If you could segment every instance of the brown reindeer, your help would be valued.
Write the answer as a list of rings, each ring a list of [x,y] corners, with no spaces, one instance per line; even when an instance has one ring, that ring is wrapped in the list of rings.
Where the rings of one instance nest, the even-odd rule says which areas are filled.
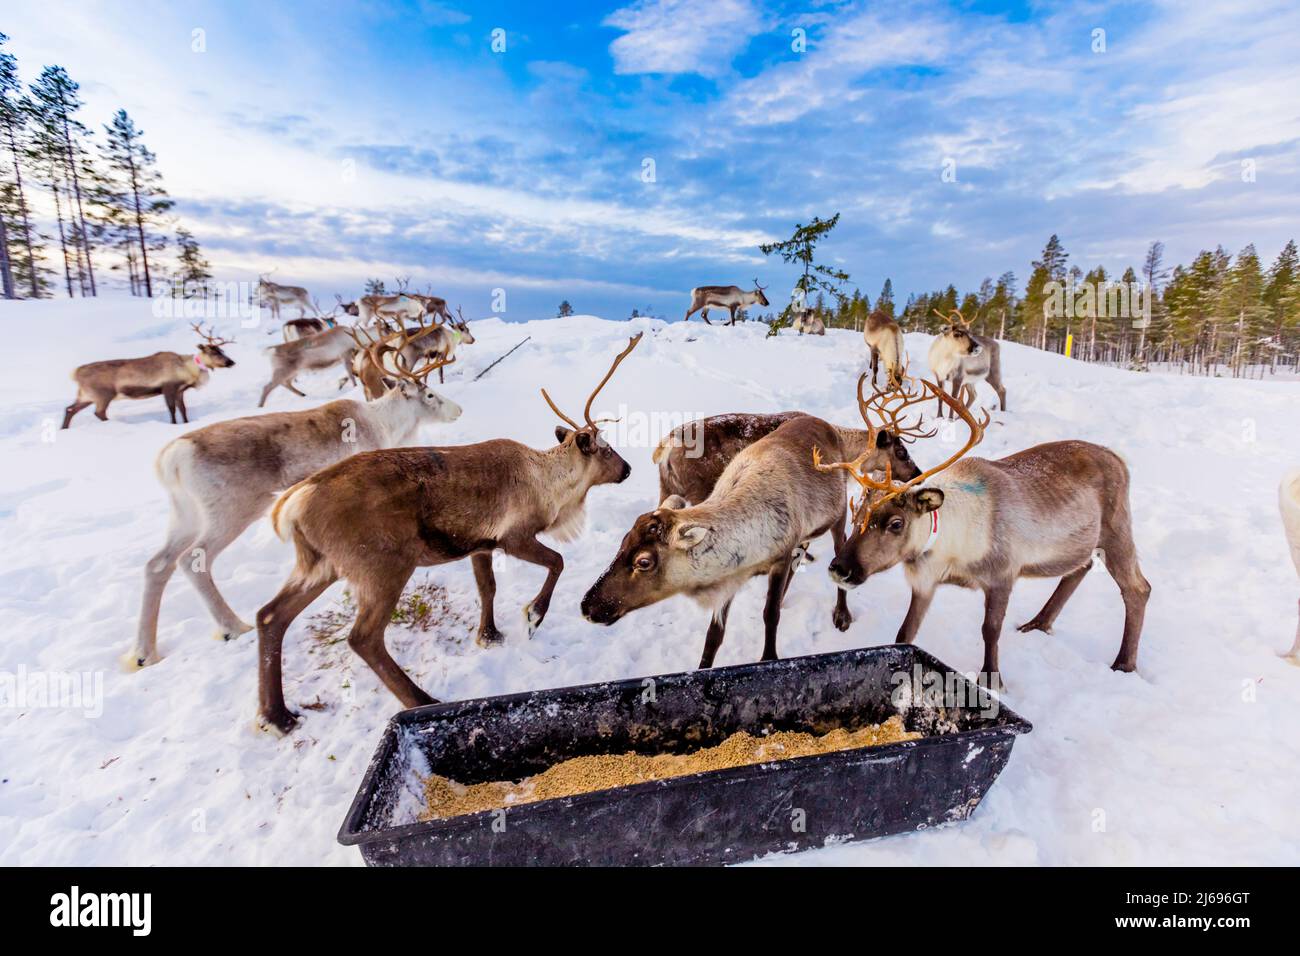
[[[429,389],[421,378],[398,370],[396,382],[377,401],[364,403],[343,398],[305,411],[266,414],[220,422],[189,433],[163,447],[154,469],[169,495],[172,510],[165,545],[147,562],[137,640],[123,661],[131,670],[157,662],[156,635],[161,597],[177,564],[187,573],[217,625],[217,638],[229,640],[252,629],[224,601],[212,578],[212,565],[220,553],[269,509],[277,493],[329,465],[355,453],[405,445],[416,439],[421,425],[456,420],[461,414],[460,406]]]
[[[260,721],[265,728],[288,733],[297,722],[282,697],[281,655],[284,633],[292,620],[336,580],[346,578],[357,601],[357,618],[347,641],[407,708],[434,702],[393,660],[384,646],[384,632],[405,585],[416,568],[471,558],[481,603],[478,643],[487,647],[503,641],[494,621],[495,580],[491,556],[495,549],[548,570],[542,588],[523,610],[529,635],[543,622],[563,566],[562,556],[536,539],[542,533],[567,541],[582,530],[587,492],[595,485],[625,481],[630,466],[606,443],[590,413],[593,401],[640,339],[634,336],[587,399],[581,426],[563,414],[543,388],[543,399],[570,428],[556,427],[557,446],[542,452],[505,439],[464,446],[398,449],[357,454],[300,482],[283,494],[273,507],[272,523],[279,536],[293,541],[297,555],[296,567],[278,594],[258,612]],[[430,368],[411,371],[427,375]]]
[[[913,594],[896,642],[912,643],[939,584],[982,589],[986,600],[982,632],[985,650],[981,682],[1000,687],[997,646],[1013,583],[1021,577],[1062,577],[1055,591],[1037,615],[1019,629],[1049,631],[1060,611],[1090,568],[1094,552],[1101,550],[1106,567],[1119,586],[1125,607],[1123,639],[1112,669],[1131,672],[1136,666],[1138,644],[1150,587],[1139,567],[1131,529],[1128,469],[1110,449],[1077,440],[1045,443],[996,461],[961,457],[982,439],[988,416],[977,422],[967,407],[930,382],[923,382],[924,390],[914,392],[913,403],[936,397],[952,408],[970,429],[966,445],[939,465],[901,483],[888,474],[880,481],[861,473],[853,462],[815,463],[819,471],[847,471],[863,487],[863,501],[855,508],[854,527],[828,570],[840,589],[856,588],[870,576],[902,563]]]
[[[1001,410],[1006,411],[1006,391],[1001,379],[1000,356],[1000,344],[996,339],[975,335],[970,329],[959,310],[952,310],[948,323],[934,339],[928,353],[928,362],[937,383],[942,387],[951,382],[952,396],[970,407],[976,397],[976,387],[980,381],[987,381],[998,395]],[[943,414],[944,409],[941,403],[938,413]],[[936,309],[935,314],[942,316]]]
[[[423,361],[434,360],[448,360],[443,364],[451,364],[458,346],[474,344],[475,339],[459,307],[455,319],[448,315],[446,324],[427,326],[419,318],[420,328],[393,357],[411,367]],[[440,383],[443,382],[443,368],[439,366]]]
[[[870,354],[870,365],[872,385],[876,383],[880,361],[884,362],[888,384],[897,385],[903,377],[906,364],[906,353],[900,326],[883,311],[878,309],[869,314],[863,328],[864,339]]]
[[[306,395],[294,385],[294,378],[300,373],[323,370],[340,363],[344,366],[348,380],[355,384],[356,379],[351,366],[351,359],[356,349],[351,330],[343,326],[336,326],[325,331],[270,347],[265,350],[271,361],[272,373],[260,396],[258,407],[264,407],[268,397],[275,388],[282,386],[302,398]]]
[[[73,416],[93,403],[96,417],[103,421],[107,420],[107,408],[116,398],[139,399],[161,395],[165,399],[172,425],[176,423],[176,414],[179,409],[183,422],[189,423],[183,392],[207,384],[210,369],[235,366],[235,362],[223,352],[221,346],[231,344],[234,340],[218,338],[195,323],[190,326],[205,341],[199,344],[195,356],[186,356],[171,352],[160,352],[141,358],[95,362],[80,366],[71,375],[78,388],[74,402],[67,407],[61,428],[68,429]]]
[[[757,304],[766,307],[770,304],[764,293],[765,288],[754,279],[754,291],[746,291],[737,286],[714,286],[696,287],[691,290],[691,304],[685,315],[684,321],[688,321],[692,314],[700,310],[705,323],[711,325],[708,315],[709,308],[726,308],[729,312],[730,318],[727,325],[734,325],[740,309]]]

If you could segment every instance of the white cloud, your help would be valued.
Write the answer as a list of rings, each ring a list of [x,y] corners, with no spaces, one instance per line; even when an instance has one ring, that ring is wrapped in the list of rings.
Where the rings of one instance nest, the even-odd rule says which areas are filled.
[[[694,73],[709,76],[726,74],[734,57],[764,28],[764,18],[748,0],[640,0],[609,15],[603,24],[627,31],[609,45],[617,74],[663,73],[667,74]]]

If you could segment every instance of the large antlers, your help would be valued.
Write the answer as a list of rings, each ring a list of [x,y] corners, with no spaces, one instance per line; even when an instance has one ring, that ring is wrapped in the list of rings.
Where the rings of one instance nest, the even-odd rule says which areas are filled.
[[[207,344],[214,347],[218,347],[228,344],[233,344],[235,340],[231,339],[220,338],[215,335],[215,326],[210,326],[205,331],[197,321],[191,324],[192,330],[200,337],[205,339]]]
[[[595,421],[591,418],[591,408],[595,399],[604,386],[610,379],[623,360],[628,356],[640,341],[644,333],[639,333],[635,336],[630,338],[627,346],[614,360],[608,371],[588,397],[583,413],[586,424],[580,425],[561,411],[550,397],[545,388],[540,389],[542,396],[555,414],[575,431],[588,431],[595,432],[601,422]]]
[[[875,387],[872,399],[865,401],[861,392],[865,375],[859,379],[858,390],[859,409],[868,426],[872,440],[863,455],[851,462],[822,463],[819,448],[813,448],[813,465],[817,470],[828,473],[837,470],[847,471],[863,489],[862,503],[850,502],[861,531],[865,532],[871,515],[883,503],[901,495],[951,466],[982,440],[985,429],[991,420],[986,409],[982,421],[977,421],[965,404],[945,392],[942,387],[921,379],[922,391],[905,391],[901,382],[887,393]],[[892,478],[892,466],[887,463],[883,480],[878,481],[860,469],[873,447],[877,427],[870,422],[867,411],[874,411],[881,416],[884,427],[899,436],[930,437],[936,432],[921,433],[922,419],[912,426],[901,425],[901,418],[904,408],[936,398],[954,410],[969,428],[969,436],[965,444],[942,463],[923,472],[906,482],[895,482]]]

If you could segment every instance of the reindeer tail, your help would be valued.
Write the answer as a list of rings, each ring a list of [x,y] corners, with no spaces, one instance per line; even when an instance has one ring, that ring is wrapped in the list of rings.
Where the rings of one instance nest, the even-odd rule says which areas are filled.
[[[666,435],[661,440],[652,452],[652,462],[658,465],[670,449],[680,443],[680,437],[678,434],[678,429],[674,429]]]
[[[303,507],[307,504],[315,487],[310,478],[294,485],[280,496],[272,508],[271,519],[273,529],[279,538],[288,541],[295,528]]]

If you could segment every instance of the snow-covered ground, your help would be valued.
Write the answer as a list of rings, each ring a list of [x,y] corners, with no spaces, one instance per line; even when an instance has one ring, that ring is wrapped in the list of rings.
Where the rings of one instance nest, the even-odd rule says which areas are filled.
[[[994,457],[1068,436],[1110,444],[1130,463],[1136,538],[1152,592],[1136,675],[1107,669],[1119,643],[1123,609],[1116,586],[1100,567],[1089,575],[1049,636],[1014,631],[1041,606],[1056,582],[1027,580],[1017,586],[1000,648],[1009,704],[1036,724],[974,817],[962,825],[775,859],[790,864],[1179,864],[1300,862],[1300,670],[1279,658],[1294,633],[1298,585],[1279,527],[1275,487],[1284,470],[1300,462],[1296,384],[1133,374],[1006,345],[1003,357],[1010,411],[997,414],[978,455]],[[194,345],[184,322],[154,318],[144,301],[0,303],[0,435],[4,440],[0,504],[0,673],[14,682],[73,672],[103,691],[80,708],[27,706],[0,709],[0,864],[357,864],[358,851],[336,845],[335,834],[395,700],[343,642],[324,645],[307,635],[302,616],[285,644],[285,693],[305,719],[292,738],[255,734],[255,635],[220,644],[197,595],[180,575],[172,579],[162,610],[159,665],[128,675],[117,666],[134,633],[143,564],[162,541],[168,511],[151,467],[157,450],[186,427],[169,425],[162,399],[115,403],[105,424],[85,410],[66,433],[57,431],[77,363]],[[546,447],[557,421],[537,393],[543,384],[572,415],[630,332],[648,333],[601,397],[598,410],[626,418],[608,433],[634,470],[627,483],[593,490],[586,534],[561,548],[567,563],[546,623],[529,641],[517,611],[541,584],[542,569],[505,560],[498,577],[498,623],[508,635],[504,647],[485,651],[473,644],[477,599],[468,562],[421,572],[450,589],[453,612],[434,634],[389,630],[392,652],[424,689],[444,700],[691,669],[699,659],[707,613],[681,598],[633,614],[611,629],[589,625],[578,614],[579,597],[606,565],[634,517],[655,505],[657,478],[649,453],[662,432],[684,418],[727,411],[804,409],[842,424],[855,424],[853,384],[864,358],[861,339],[849,332],[771,339],[755,324],[733,328],[575,317],[520,325],[483,319],[443,389],[466,409],[461,420],[426,434],[440,445],[504,436]],[[850,594],[856,621],[846,634],[832,628],[828,538],[790,589],[778,645],[785,656],[889,642],[908,604],[900,568]],[[216,561],[216,581],[246,619],[277,590],[291,564],[291,550],[262,522]],[[279,339],[230,323],[237,363],[188,398],[193,428],[252,412],[269,364],[259,349]],[[980,595],[947,587],[938,595],[917,642],[960,670],[980,664]],[[718,664],[753,661],[760,655],[762,586],[755,581],[737,599]],[[302,409],[337,395],[334,372],[307,380],[308,399],[277,391],[271,409]],[[532,340],[477,383],[471,377],[527,334]],[[939,459],[947,445],[939,437],[913,449],[923,466]],[[914,369],[925,369],[926,335],[907,340]]]

